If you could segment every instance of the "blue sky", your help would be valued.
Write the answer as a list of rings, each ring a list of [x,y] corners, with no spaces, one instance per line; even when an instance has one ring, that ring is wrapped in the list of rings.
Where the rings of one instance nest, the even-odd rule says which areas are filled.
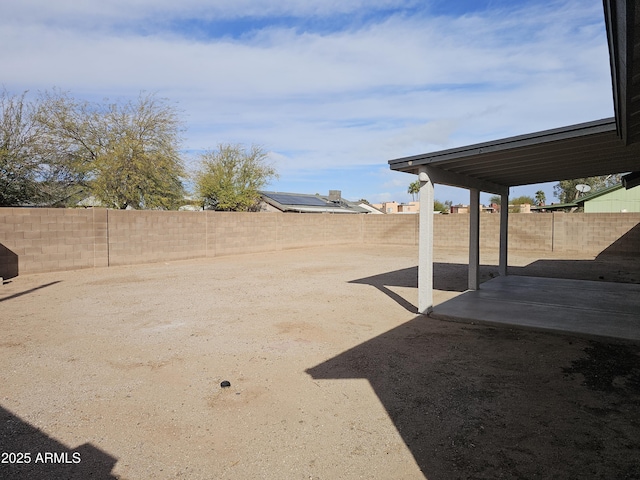
[[[610,72],[601,0],[415,0],[181,0],[84,0],[23,0],[0,5],[0,62],[3,72],[0,82],[12,93],[60,88],[78,98],[90,100],[137,98],[141,91],[153,92],[176,103],[186,123],[184,150],[189,165],[197,165],[197,152],[224,143],[261,144],[281,174],[268,190],[321,194],[337,188],[350,200],[365,198],[372,202],[411,200],[406,188],[416,177],[388,170],[387,160],[613,116]],[[436,185],[436,199],[468,204],[468,191]],[[512,188],[511,196],[532,195],[541,188],[553,202],[553,184]]]

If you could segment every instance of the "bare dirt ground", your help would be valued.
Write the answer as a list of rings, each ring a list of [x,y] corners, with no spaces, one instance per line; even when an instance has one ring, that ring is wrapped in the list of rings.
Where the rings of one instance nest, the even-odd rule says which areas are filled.
[[[564,335],[438,321],[413,314],[416,303],[416,248],[353,246],[299,250],[149,265],[18,276],[0,287],[0,478],[155,479],[640,479],[640,346]],[[541,258],[536,254],[511,256],[512,273],[640,283],[639,259]],[[466,285],[466,255],[436,251],[435,303],[457,295]],[[482,279],[497,275],[497,256],[483,253]]]

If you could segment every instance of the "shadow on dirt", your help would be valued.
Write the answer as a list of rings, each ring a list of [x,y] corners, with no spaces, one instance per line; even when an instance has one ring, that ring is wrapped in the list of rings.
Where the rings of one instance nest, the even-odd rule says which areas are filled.
[[[5,479],[20,480],[34,479],[43,480],[76,479],[117,480],[110,473],[118,460],[89,443],[84,444],[72,449],[59,442],[6,409],[0,407],[0,474],[0,478]]]
[[[60,281],[55,281],[45,284],[41,285],[37,287],[32,288],[22,292],[17,293],[4,297],[0,297],[0,302],[6,301],[15,298],[32,293],[43,288],[45,288],[62,282]]]
[[[625,257],[608,255],[600,257],[594,260],[538,260],[523,267],[510,266],[508,270],[509,275],[600,281],[627,283],[640,283],[640,257]],[[371,285],[409,311],[413,313],[417,313],[417,307],[389,287],[395,287],[418,288],[418,267],[416,266],[349,281],[349,283]],[[433,266],[434,270],[434,289],[439,290],[457,292],[465,292],[468,287],[468,265],[464,264],[435,262]],[[480,265],[480,284],[499,275],[497,265]]]
[[[620,346],[576,339],[566,336],[436,321],[420,316],[400,326],[353,348],[306,371],[315,379],[367,379],[370,383],[425,476],[429,480],[510,478],[515,479],[547,478],[568,479],[623,479],[640,478],[640,422],[637,415],[640,399],[636,384],[639,376],[640,345]],[[609,389],[591,389],[591,372],[605,364]]]

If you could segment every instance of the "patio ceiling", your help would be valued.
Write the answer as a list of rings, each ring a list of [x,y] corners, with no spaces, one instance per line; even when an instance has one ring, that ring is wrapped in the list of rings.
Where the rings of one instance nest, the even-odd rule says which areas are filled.
[[[615,119],[611,118],[493,141],[452,149],[390,160],[390,169],[417,174],[422,166],[428,167],[429,175],[433,182],[468,188],[475,188],[497,194],[506,187],[625,172],[640,170],[640,145],[627,146],[618,138]]]

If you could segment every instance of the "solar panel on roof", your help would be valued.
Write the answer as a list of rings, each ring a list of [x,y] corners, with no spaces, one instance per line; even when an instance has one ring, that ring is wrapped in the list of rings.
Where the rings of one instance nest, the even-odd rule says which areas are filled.
[[[316,206],[326,206],[327,202],[317,197],[308,196],[291,194],[277,193],[270,193],[264,195],[281,204],[286,205],[293,205]]]

